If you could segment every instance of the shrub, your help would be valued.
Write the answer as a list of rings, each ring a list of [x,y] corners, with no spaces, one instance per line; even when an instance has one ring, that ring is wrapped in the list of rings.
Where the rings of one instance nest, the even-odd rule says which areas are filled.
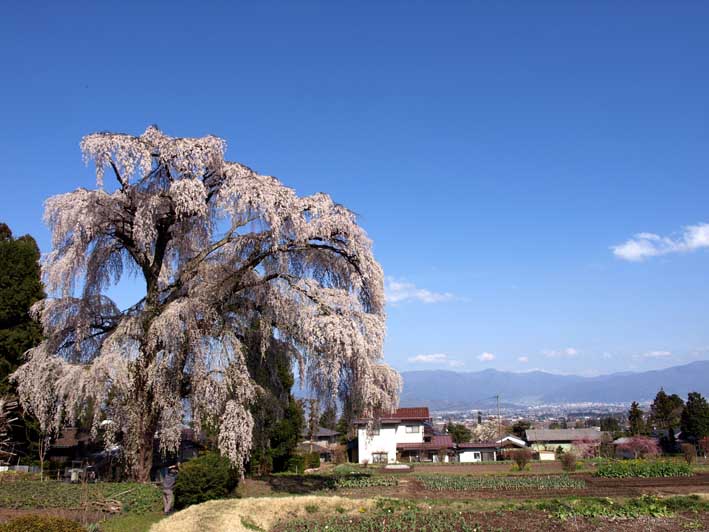
[[[571,472],[576,470],[576,460],[577,462],[576,456],[573,452],[569,452],[561,455],[560,459],[562,464],[563,471]]]
[[[49,532],[85,532],[85,530],[81,525],[74,521],[63,518],[34,515],[29,515],[16,518],[1,524],[0,525],[0,532],[34,532],[38,531]]]
[[[635,436],[627,439],[626,443],[619,445],[618,449],[623,452],[631,452],[634,458],[641,458],[654,457],[660,455],[660,447],[658,443],[655,439],[643,436]]]
[[[688,465],[692,464],[696,461],[697,455],[696,449],[694,445],[689,443],[685,443],[681,445],[681,449],[685,459]]]
[[[320,456],[316,451],[311,453],[307,453],[304,458],[305,464],[306,469],[315,469],[320,467]]]
[[[529,462],[532,458],[532,451],[528,449],[521,449],[512,453],[512,458],[516,465],[519,471],[523,471]]]
[[[599,465],[596,476],[610,478],[617,478],[640,477],[644,478],[653,477],[672,477],[689,476],[693,475],[691,467],[687,464],[679,462],[666,460],[624,460],[610,462]]]
[[[294,472],[298,474],[302,474],[306,468],[305,459],[304,455],[292,455],[288,460],[286,466],[286,470],[289,472]]]
[[[223,457],[215,452],[208,452],[181,465],[175,487],[175,495],[177,508],[182,508],[209,500],[226,497],[236,486],[238,482],[238,476],[236,470],[232,468],[227,458]]]

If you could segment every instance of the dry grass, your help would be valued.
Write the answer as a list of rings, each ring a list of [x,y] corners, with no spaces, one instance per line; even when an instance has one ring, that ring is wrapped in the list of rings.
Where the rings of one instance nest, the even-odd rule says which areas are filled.
[[[149,532],[253,532],[253,528],[248,528],[242,524],[242,519],[267,532],[280,520],[308,516],[306,506],[310,508],[317,507],[317,513],[332,513],[336,511],[350,513],[357,512],[372,506],[373,499],[353,499],[334,496],[298,496],[294,497],[253,498],[216,500],[190,507],[153,525]]]

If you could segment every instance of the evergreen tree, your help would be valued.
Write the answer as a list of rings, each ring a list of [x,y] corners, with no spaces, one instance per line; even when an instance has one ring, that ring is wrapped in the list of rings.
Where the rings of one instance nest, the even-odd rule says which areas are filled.
[[[472,437],[472,431],[462,424],[453,423],[449,423],[446,427],[447,433],[451,435],[453,442],[457,444],[470,442]]]
[[[28,315],[31,305],[45,296],[40,278],[40,268],[39,264],[40,252],[34,239],[28,235],[15,239],[9,227],[5,223],[0,223],[0,395],[6,395],[14,392],[14,387],[9,381],[9,375],[20,365],[24,352],[37,345],[42,339],[41,326]]]
[[[331,430],[336,430],[337,420],[337,409],[334,403],[327,406],[322,412],[320,416],[319,423],[320,426]]]
[[[262,351],[261,328],[256,324],[251,330],[244,342],[247,347],[247,365],[250,373],[259,387],[257,397],[250,410],[254,419],[253,442],[249,462],[249,471],[253,474],[264,474],[274,471],[285,471],[288,461],[295,453],[304,424],[302,411],[291,392],[295,380],[290,364],[290,356],[287,345],[274,338],[270,338],[266,350]]]
[[[526,441],[526,431],[531,428],[531,422],[524,420],[517,420],[512,426],[511,430],[514,435]]]
[[[699,392],[689,392],[688,398],[681,415],[681,426],[684,437],[693,441],[698,441],[704,437],[709,436],[709,405],[704,397]]]
[[[684,405],[683,399],[675,394],[669,395],[661,388],[657,394],[651,406],[651,417],[656,428],[669,431],[680,425],[680,418]]]
[[[645,432],[645,426],[643,416],[643,411],[639,408],[639,404],[633,400],[630,409],[628,413],[629,429],[630,435],[635,436],[639,435]]]
[[[615,433],[620,432],[620,424],[617,418],[611,416],[601,417],[600,426],[601,430],[606,432]]]

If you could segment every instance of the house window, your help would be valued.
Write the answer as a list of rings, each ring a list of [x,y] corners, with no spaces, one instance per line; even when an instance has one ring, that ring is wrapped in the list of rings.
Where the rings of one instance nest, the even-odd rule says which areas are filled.
[[[481,461],[481,453],[479,452],[473,452],[473,460],[476,461]]]
[[[419,433],[420,431],[420,426],[418,425],[406,425],[405,433]]]
[[[385,452],[379,452],[375,453],[372,453],[372,463],[388,463],[388,454]]]

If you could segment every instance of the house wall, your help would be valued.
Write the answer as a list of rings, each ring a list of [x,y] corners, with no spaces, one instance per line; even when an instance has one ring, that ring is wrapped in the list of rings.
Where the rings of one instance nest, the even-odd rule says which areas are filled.
[[[492,461],[496,461],[496,452],[492,450],[475,450],[471,449],[469,450],[460,450],[458,453],[458,459],[460,463],[469,463],[480,462],[485,460]]]
[[[422,443],[424,440],[424,427],[423,422],[394,425],[382,425],[379,430],[379,434],[367,434],[366,427],[358,427],[358,457],[359,463],[373,463],[372,453],[387,452],[388,463],[396,462],[396,447],[397,443]],[[406,430],[406,425],[418,427],[418,432],[408,433]]]
[[[374,453],[383,452],[387,453],[387,458],[390,463],[396,461],[396,425],[382,425],[379,430],[379,434],[368,434],[365,426],[358,429],[358,459],[360,464],[365,463],[373,463],[372,454]]]
[[[424,440],[424,427],[423,423],[408,423],[404,424],[396,425],[396,443],[422,443]],[[418,432],[410,433],[406,432],[408,426],[417,427]]]
[[[573,448],[572,442],[534,442],[529,444],[531,448],[536,451],[543,451],[545,450],[555,452],[559,446],[562,448],[564,452],[567,452]]]

